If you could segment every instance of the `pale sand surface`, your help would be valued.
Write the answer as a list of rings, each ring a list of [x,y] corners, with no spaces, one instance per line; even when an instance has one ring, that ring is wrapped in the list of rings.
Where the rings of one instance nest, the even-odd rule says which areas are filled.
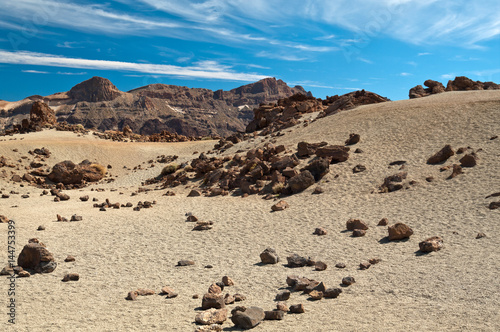
[[[39,133],[0,138],[0,154],[16,160],[30,149],[45,146],[52,152],[49,165],[68,158],[78,163],[84,159],[112,165],[111,174],[118,175],[115,183],[94,185],[82,190],[66,191],[72,198],[65,202],[53,202],[53,196],[39,196],[42,190],[0,180],[2,192],[13,190],[32,195],[28,200],[16,195],[0,201],[0,212],[17,222],[17,256],[30,237],[38,237],[54,255],[59,267],[52,273],[17,280],[17,323],[15,328],[8,324],[6,315],[7,279],[0,276],[0,328],[22,331],[122,331],[136,330],[167,331],[193,331],[196,312],[209,285],[228,274],[237,285],[224,289],[233,294],[239,292],[248,297],[241,305],[275,309],[274,295],[286,285],[286,275],[296,274],[322,281],[329,287],[338,287],[343,277],[354,276],[357,282],[335,299],[312,302],[299,293],[292,293],[289,304],[304,303],[307,312],[300,315],[286,314],[284,321],[264,321],[252,331],[500,331],[500,261],[500,210],[489,210],[486,195],[500,191],[500,139],[490,140],[493,135],[500,135],[500,91],[442,93],[421,99],[364,106],[316,121],[305,127],[294,127],[276,142],[295,151],[298,141],[342,143],[352,131],[361,134],[361,142],[353,147],[362,149],[364,154],[351,153],[349,161],[330,166],[330,173],[321,181],[325,194],[311,195],[314,186],[299,194],[285,198],[291,207],[283,212],[270,213],[271,202],[256,196],[247,197],[185,198],[189,189],[175,187],[176,197],[162,196],[164,189],[132,196],[142,181],[159,173],[162,165],[135,172],[124,170],[123,166],[133,167],[161,155],[178,154],[180,162],[190,160],[195,152],[207,151],[213,147],[214,141],[175,144],[155,143],[122,143],[99,140],[91,136],[78,137],[72,133],[46,131]],[[478,165],[452,180],[446,179],[452,171],[439,172],[440,165],[426,165],[426,159],[446,144],[480,149]],[[385,176],[398,172],[398,166],[387,166],[394,160],[407,160],[408,178],[418,183],[410,189],[386,194],[371,193],[382,183]],[[107,198],[120,203],[157,200],[155,207],[138,212],[127,209],[100,211],[92,206],[93,202],[79,202],[78,197],[88,194],[102,202]],[[414,234],[407,242],[379,243],[387,234],[387,227],[375,226],[383,216],[391,223],[404,222],[413,228]],[[310,267],[291,269],[283,266],[290,253],[313,257],[328,264],[327,271],[319,272]],[[159,295],[141,297],[136,301],[125,301],[127,292],[139,288],[151,288],[158,292],[164,285],[173,286],[180,296],[169,300]],[[435,235],[443,236],[445,247],[440,251],[425,255],[417,255],[418,242]],[[360,218],[371,226],[364,238],[353,238],[344,231],[348,218]],[[191,212],[201,219],[215,221],[214,229],[203,232],[192,232],[193,223],[185,223],[185,212]],[[259,266],[259,254],[268,246],[276,248],[283,262],[276,265]],[[0,266],[6,265],[7,225],[0,225]],[[73,214],[84,216],[81,222],[55,223],[57,213],[69,218]],[[358,269],[358,264],[374,257],[382,258],[382,262],[364,271]],[[260,144],[262,137],[232,147],[228,154]],[[70,272],[80,273],[80,281],[63,283],[61,277]],[[196,266],[174,267],[180,259],[193,259]],[[352,168],[358,164],[367,165],[365,173],[353,174]],[[320,225],[330,233],[320,237],[311,234]],[[66,255],[76,256],[76,262],[64,263]],[[226,331],[234,330],[229,319],[223,326]],[[346,269],[334,268],[336,262],[345,262]],[[477,232],[486,232],[487,238],[475,239]],[[452,156],[445,166],[458,161],[459,156]],[[90,188],[106,188],[106,192],[94,192]],[[35,231],[39,225],[46,225],[46,231]],[[424,180],[432,175],[437,181],[429,183]],[[199,294],[201,299],[192,299],[192,294]]]

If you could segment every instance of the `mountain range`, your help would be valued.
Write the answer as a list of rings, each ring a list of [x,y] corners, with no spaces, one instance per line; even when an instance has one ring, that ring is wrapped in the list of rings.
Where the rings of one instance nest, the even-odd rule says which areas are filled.
[[[125,92],[121,91],[108,79],[100,77],[93,77],[76,85],[66,92],[61,92],[46,96],[34,95],[15,102],[0,101],[0,130],[4,130],[20,122],[29,115],[32,104],[40,99],[55,111],[58,122],[65,121],[70,124],[81,124],[86,128],[94,128],[102,131],[109,130],[121,130],[127,125],[136,133],[148,135],[165,130],[188,136],[228,135],[238,131],[244,131],[249,122],[253,119],[253,109],[264,103],[273,103],[280,99],[297,94],[312,95],[300,86],[290,87],[280,79],[268,78],[227,91],[203,89],[161,84],[153,84],[141,87]]]

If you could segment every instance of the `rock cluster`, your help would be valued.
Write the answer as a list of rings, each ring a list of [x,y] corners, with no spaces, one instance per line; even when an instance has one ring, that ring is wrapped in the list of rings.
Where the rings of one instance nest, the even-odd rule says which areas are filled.
[[[442,83],[436,81],[430,80],[425,81],[424,84],[427,88],[423,88],[420,84],[410,89],[409,94],[409,99],[425,97],[434,94],[451,91],[457,91],[480,90],[496,90],[500,89],[500,85],[492,82],[486,82],[474,81],[464,76],[459,76],[453,80],[449,80],[446,89]]]

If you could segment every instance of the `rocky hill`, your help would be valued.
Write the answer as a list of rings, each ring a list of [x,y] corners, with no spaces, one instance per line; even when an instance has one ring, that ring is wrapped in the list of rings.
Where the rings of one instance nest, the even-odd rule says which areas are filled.
[[[65,121],[71,124],[81,124],[86,128],[96,128],[100,130],[122,130],[127,124],[135,133],[144,134],[158,133],[165,130],[187,136],[226,135],[239,131],[244,131],[249,122],[253,119],[253,109],[264,103],[273,103],[280,99],[297,94],[311,95],[300,86],[290,87],[283,81],[271,77],[227,91],[185,87],[161,84],[154,84],[123,92],[118,89],[106,78],[94,77],[76,85],[68,91],[47,96],[31,96],[17,102],[0,102],[0,130],[6,129],[28,117],[32,104],[38,100],[45,102],[55,111],[58,122]]]

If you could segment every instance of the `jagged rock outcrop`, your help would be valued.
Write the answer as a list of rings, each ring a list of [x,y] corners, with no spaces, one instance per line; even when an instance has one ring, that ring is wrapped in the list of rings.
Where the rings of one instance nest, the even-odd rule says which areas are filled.
[[[115,87],[108,79],[100,77],[95,76],[85,81],[80,83],[75,86],[68,92],[68,96],[72,99],[78,101],[94,102],[109,101],[113,100],[118,97],[123,93]]]
[[[464,76],[458,76],[453,80],[449,80],[445,89],[443,84],[439,82],[431,80],[424,81],[424,85],[428,88],[424,89],[421,85],[414,86],[409,92],[409,97],[410,99],[423,97],[439,93],[453,91],[485,90],[496,90],[500,89],[500,85],[493,82],[488,82],[474,81]]]

